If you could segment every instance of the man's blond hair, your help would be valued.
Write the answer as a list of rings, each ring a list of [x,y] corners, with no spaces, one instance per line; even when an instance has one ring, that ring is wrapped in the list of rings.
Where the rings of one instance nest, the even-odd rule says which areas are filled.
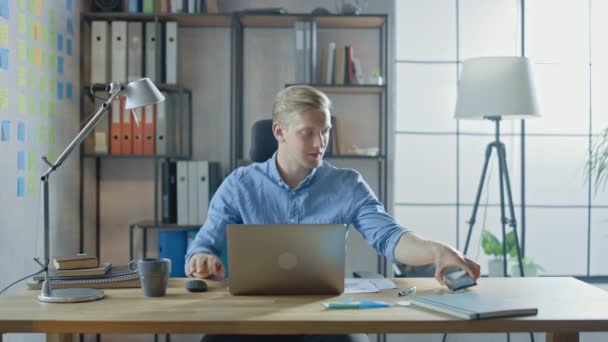
[[[272,116],[273,122],[279,122],[288,125],[294,114],[310,111],[325,111],[329,113],[331,105],[331,102],[325,94],[319,90],[309,86],[303,85],[295,85],[283,89],[277,93],[273,105]]]

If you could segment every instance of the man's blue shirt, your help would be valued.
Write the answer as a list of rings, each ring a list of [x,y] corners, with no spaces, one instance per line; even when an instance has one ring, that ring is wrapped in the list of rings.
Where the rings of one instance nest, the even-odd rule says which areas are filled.
[[[408,230],[399,225],[387,212],[359,173],[351,169],[337,168],[324,161],[320,167],[313,170],[295,189],[291,189],[283,180],[276,168],[276,153],[269,160],[236,169],[222,183],[211,200],[206,221],[188,247],[186,258],[186,263],[194,253],[204,252],[221,255],[226,245],[226,224],[342,224],[353,225],[376,251],[385,256],[392,262],[396,262],[394,250],[399,238]]]

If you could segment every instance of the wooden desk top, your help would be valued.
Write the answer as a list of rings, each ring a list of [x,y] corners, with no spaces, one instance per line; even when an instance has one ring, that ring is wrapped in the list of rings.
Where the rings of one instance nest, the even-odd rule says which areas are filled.
[[[474,291],[502,296],[506,298],[528,298],[530,304],[539,307],[538,316],[476,321],[466,321],[413,306],[374,309],[330,310],[324,308],[323,302],[351,297],[385,301],[391,304],[408,298],[396,296],[397,289],[371,294],[353,294],[337,296],[231,296],[222,283],[210,283],[210,292],[189,294],[184,288],[185,279],[171,279],[167,297],[153,298],[142,297],[141,289],[106,289],[106,298],[95,302],[68,304],[41,303],[37,299],[38,291],[26,291],[10,296],[0,298],[0,332],[93,333],[205,333],[260,334],[264,333],[283,334],[322,333],[395,333],[541,331],[557,332],[592,331],[608,331],[608,292],[572,278],[482,278]],[[399,287],[417,286],[419,295],[446,292],[431,278],[401,278],[394,280]]]

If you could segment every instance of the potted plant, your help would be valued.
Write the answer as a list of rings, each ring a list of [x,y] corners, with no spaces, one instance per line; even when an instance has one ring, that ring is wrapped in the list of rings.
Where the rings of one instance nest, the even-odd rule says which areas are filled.
[[[533,259],[525,256],[522,260],[522,264],[524,271],[524,275],[527,277],[534,277],[538,275],[538,271],[544,271],[543,267],[536,263]],[[516,254],[515,254],[510,258],[511,264],[511,275],[514,277],[520,277],[520,272]]]
[[[482,239],[481,243],[483,251],[487,255],[492,257],[488,262],[488,275],[492,277],[496,277],[503,276],[503,252],[502,243],[498,240],[496,236],[489,231],[484,229],[482,232]]]

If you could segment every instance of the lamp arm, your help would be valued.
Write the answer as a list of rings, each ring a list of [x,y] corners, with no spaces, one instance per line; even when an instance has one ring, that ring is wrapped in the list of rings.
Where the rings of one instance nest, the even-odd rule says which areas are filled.
[[[97,110],[91,119],[69,144],[54,163],[49,162],[46,156],[42,157],[46,164],[49,165],[49,169],[42,175],[41,179],[42,183],[43,211],[44,233],[44,259],[43,263],[35,259],[44,269],[45,273],[45,279],[41,289],[41,294],[47,297],[51,296],[51,285],[49,279],[48,265],[50,260],[50,239],[49,228],[50,224],[49,217],[49,187],[48,183],[50,174],[58,168],[74,149],[78,147],[93,130],[104,114],[113,100],[117,98],[126,87],[119,83],[111,82],[108,87],[109,97]]]

